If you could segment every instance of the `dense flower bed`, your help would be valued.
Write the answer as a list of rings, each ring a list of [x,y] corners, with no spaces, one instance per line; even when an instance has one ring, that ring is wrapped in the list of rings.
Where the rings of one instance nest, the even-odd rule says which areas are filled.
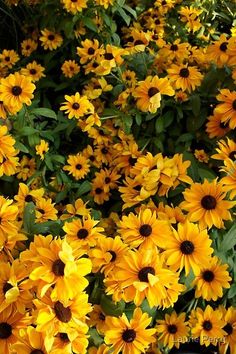
[[[141,1],[109,0],[8,0],[0,2],[0,124],[0,354],[101,354],[176,353],[178,349],[203,353],[236,354],[236,268],[235,264],[236,230],[235,220],[236,202],[236,25],[235,21],[236,7],[235,1],[205,0],[190,1],[172,0]]]

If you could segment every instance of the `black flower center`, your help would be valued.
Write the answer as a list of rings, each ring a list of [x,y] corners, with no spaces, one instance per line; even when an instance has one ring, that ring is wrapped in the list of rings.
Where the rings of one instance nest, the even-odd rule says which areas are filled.
[[[29,353],[32,354],[43,354],[45,353],[41,350],[37,349],[34,350]]]
[[[0,339],[6,339],[10,337],[12,333],[12,326],[5,322],[1,322],[3,323],[0,323]]]
[[[99,318],[101,321],[105,321],[105,315],[101,312],[100,311]]]
[[[92,65],[93,68],[96,68],[100,65],[96,62],[94,62]]]
[[[223,328],[224,331],[229,335],[231,335],[233,332],[233,328],[231,324],[229,323],[227,323]]]
[[[143,45],[144,44],[142,40],[139,39],[135,41],[134,44],[135,45]]]
[[[31,48],[30,45],[26,45],[26,50],[29,50]]]
[[[219,123],[220,128],[225,129],[229,126],[227,125],[229,124],[221,122],[220,125]]]
[[[48,38],[51,42],[52,41],[55,39],[55,36],[52,34],[49,34]]]
[[[3,287],[3,291],[4,295],[5,295],[7,291],[13,288],[13,286],[7,282],[6,282]]]
[[[231,160],[235,160],[236,158],[236,151],[232,151],[231,153],[230,151],[229,157]]]
[[[80,108],[80,104],[76,102],[74,103],[73,103],[72,107],[74,110],[78,110]]]
[[[25,202],[33,202],[34,200],[34,199],[31,195],[27,195],[25,198]]]
[[[235,99],[232,104],[232,107],[235,111],[236,109],[236,99]]]
[[[186,68],[182,68],[179,73],[179,74],[182,78],[186,78],[189,77],[189,70]]]
[[[214,197],[210,195],[208,195],[204,196],[201,200],[201,204],[204,209],[209,210],[215,209],[216,205],[217,205],[217,201],[216,201],[215,197]]]
[[[136,332],[132,329],[126,329],[122,334],[122,338],[125,342],[130,343],[134,341],[136,337]]]
[[[148,282],[148,274],[150,274],[155,275],[155,271],[153,267],[145,267],[141,269],[138,274],[138,277],[141,282]]]
[[[52,272],[57,276],[64,276],[64,274],[65,264],[59,259],[55,260],[52,266]]]
[[[107,154],[108,153],[108,149],[104,147],[101,149],[102,154]]]
[[[30,74],[35,75],[37,72],[35,69],[30,69]]]
[[[76,167],[76,169],[81,170],[82,169],[82,165],[81,164],[77,164]]]
[[[111,250],[107,251],[110,253],[112,257],[110,261],[113,262],[115,261],[117,256],[115,252]]]
[[[90,47],[88,49],[88,53],[89,55],[93,55],[95,52],[94,48]]]
[[[132,166],[134,166],[137,161],[137,158],[135,158],[131,156],[130,155],[128,162],[129,160],[129,164]]]
[[[6,58],[5,56],[5,61],[9,62],[10,61],[10,57],[8,55]]]
[[[89,234],[88,230],[84,228],[80,228],[82,229],[78,230],[77,235],[78,238],[81,239],[85,239]]]
[[[160,25],[160,20],[158,19],[156,19],[155,22],[156,25]]]
[[[158,88],[154,87],[150,87],[152,88],[149,88],[148,92],[148,96],[151,98],[152,97],[159,92]]]
[[[192,242],[187,240],[186,240],[182,242],[180,246],[180,249],[183,254],[188,255],[192,254],[194,251],[194,246]]]
[[[104,191],[102,189],[98,187],[98,188],[95,189],[95,193],[98,194],[100,194]]]
[[[152,227],[148,224],[143,224],[139,229],[140,235],[144,237],[147,237],[151,235],[152,231]]]
[[[224,43],[221,43],[220,47],[219,47],[221,51],[225,52],[227,49],[227,47],[228,43],[226,42],[222,42]]]
[[[213,272],[209,270],[207,270],[202,273],[202,278],[207,282],[212,282],[214,280],[214,276],[215,277]]]
[[[203,325],[202,325],[204,330],[209,331],[212,329],[212,325],[211,321],[207,320],[206,319],[203,323]]]
[[[38,209],[38,210],[41,214],[45,214],[45,211],[42,209]]]
[[[114,57],[112,53],[105,53],[104,58],[107,60],[112,60]]]
[[[67,308],[63,306],[63,304],[61,302],[57,301],[54,306],[54,310],[57,318],[58,318],[58,320],[64,323],[68,323],[71,319],[72,318],[72,314],[70,309],[68,306]]]
[[[12,89],[12,94],[15,96],[19,96],[22,92],[22,88],[19,86],[13,86]]]
[[[111,182],[111,178],[110,177],[106,177],[105,179],[105,183],[108,184]]]
[[[175,324],[171,324],[169,325],[168,326],[168,332],[171,334],[175,334],[177,331],[178,330],[176,325]]]
[[[175,51],[179,50],[178,49],[178,46],[176,44],[172,44],[170,48],[170,50]]]
[[[59,332],[59,337],[62,341],[66,343],[70,341],[68,337],[67,333],[65,333],[61,332],[60,334]]]
[[[95,161],[95,157],[94,156],[90,156],[89,159],[91,162]]]

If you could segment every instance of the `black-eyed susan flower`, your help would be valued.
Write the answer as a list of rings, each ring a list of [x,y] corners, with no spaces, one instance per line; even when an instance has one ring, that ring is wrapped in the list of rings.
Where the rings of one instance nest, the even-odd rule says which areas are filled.
[[[9,68],[10,70],[20,59],[19,55],[14,50],[10,50],[4,49],[0,54],[0,66],[5,66]]]
[[[155,306],[166,308],[172,306],[177,300],[180,292],[186,288],[183,285],[178,283],[179,278],[178,274],[166,267],[162,258],[158,254],[154,247],[151,249],[147,249],[140,251],[129,251],[118,265],[119,269],[116,273],[116,280],[123,293],[122,297],[126,302],[133,301],[137,306],[141,305],[142,301],[146,298],[151,308]],[[104,280],[106,286],[108,284],[108,293],[113,292],[109,287],[109,278]]]
[[[104,7],[106,10],[109,6],[113,5],[114,0],[95,0],[95,3],[100,6]]]
[[[226,159],[224,162],[224,166],[220,170],[227,174],[226,175],[222,177],[221,182],[223,185],[223,189],[225,192],[229,192],[229,196],[231,200],[232,199],[235,197],[236,193],[236,162],[230,159]]]
[[[81,96],[77,91],[76,94],[71,96],[65,95],[66,102],[64,102],[60,108],[60,110],[63,110],[67,114],[69,119],[76,118],[78,118],[77,119],[82,117],[86,114],[94,113],[94,107],[92,103],[88,100],[86,96]]]
[[[95,203],[99,204],[100,205],[109,200],[110,196],[110,192],[106,191],[105,192],[103,180],[102,178],[95,178],[92,184],[91,195],[93,198]]]
[[[216,301],[218,298],[223,296],[223,289],[230,287],[230,281],[232,280],[227,270],[228,266],[227,264],[221,264],[221,261],[216,257],[212,257],[208,262],[208,264],[203,266],[201,269],[196,272],[196,276],[193,282],[193,286],[196,286],[195,297],[201,297],[207,301],[211,300]]]
[[[158,319],[156,328],[158,335],[158,341],[160,341],[164,346],[169,348],[170,349],[174,347],[174,346],[178,348],[179,348],[180,344],[183,343],[187,342],[188,338],[189,330],[188,324],[185,321],[186,314],[184,312],[182,313],[178,316],[176,312],[175,311],[170,314],[165,314],[165,318],[163,320],[159,320]]]
[[[1,125],[0,128],[0,162],[2,162],[3,158],[9,156],[13,155],[15,151],[14,144],[15,144],[15,140],[12,136],[8,134],[8,130],[7,126],[3,125]]]
[[[181,63],[186,59],[188,58],[189,52],[189,43],[181,43],[181,41],[180,39],[176,39],[173,43],[164,44],[162,48],[159,50],[158,54],[163,57],[167,59],[166,60],[170,61],[174,62],[173,61]]]
[[[216,346],[220,340],[222,341],[226,333],[223,329],[225,323],[222,319],[222,312],[218,309],[213,309],[210,305],[206,305],[208,306],[203,310],[201,308],[197,308],[195,314],[195,323],[191,329],[192,336],[200,338],[200,344],[206,346],[212,345]]]
[[[3,247],[7,239],[8,234],[9,235],[16,235],[18,229],[16,224],[15,222],[18,214],[18,210],[17,206],[13,204],[13,200],[9,199],[6,199],[2,196],[0,196],[0,245],[0,249]]]
[[[13,344],[11,348],[13,352],[17,352],[19,354],[28,354],[32,353],[37,354],[48,353],[48,349],[52,348],[50,347],[52,346],[48,345],[49,341],[48,340],[46,345],[45,334],[46,333],[41,333],[36,330],[34,326],[29,326],[25,329],[21,331],[21,336],[20,336],[15,344]]]
[[[79,180],[85,177],[88,173],[90,169],[90,166],[89,161],[86,157],[79,153],[76,155],[69,155],[67,162],[68,164],[63,167],[63,170],[68,171],[69,174],[73,176],[76,180]]]
[[[178,11],[181,16],[181,21],[185,23],[188,30],[194,33],[195,32],[199,30],[202,26],[201,21],[200,23],[199,17],[203,11],[202,9],[192,6],[182,6],[180,10]]]
[[[36,50],[38,46],[37,42],[32,39],[28,38],[30,39],[24,39],[26,40],[22,41],[21,46],[21,51],[22,55],[26,56],[26,57],[30,56],[32,52]]]
[[[209,262],[210,255],[213,253],[213,249],[210,247],[212,242],[205,229],[200,231],[198,225],[187,221],[184,223],[178,223],[178,230],[172,229],[172,236],[168,237],[163,247],[165,250],[163,254],[166,259],[166,263],[174,270],[180,270],[185,269],[185,273],[187,274],[190,272],[191,268],[195,274],[203,267]]]
[[[138,83],[138,87],[134,90],[132,94],[134,98],[136,98],[136,102],[137,106],[141,111],[145,112],[156,113],[158,108],[160,107],[161,101],[161,95],[165,95],[172,96],[175,94],[174,90],[171,86],[167,78],[160,78],[157,76],[151,77],[153,76],[148,76],[145,80]]]
[[[224,354],[226,353],[228,348],[230,349],[230,353],[234,354],[234,353],[236,346],[236,309],[232,306],[231,306],[227,309],[220,306],[220,310],[222,311],[223,315],[223,319],[226,324],[224,325],[223,330],[228,334],[224,335],[224,339],[223,341],[219,341],[219,352],[220,354]]]
[[[80,62],[81,64],[85,64],[86,62],[90,61],[95,58],[98,54],[102,54],[104,51],[104,49],[99,48],[100,45],[97,39],[89,40],[91,39],[85,39],[85,40],[81,42],[82,47],[77,47],[77,53],[80,57]]]
[[[26,67],[21,69],[21,74],[31,78],[32,81],[34,82],[39,80],[43,77],[45,77],[45,74],[43,73],[45,69],[42,65],[38,64],[36,61],[32,61],[34,62],[27,64],[27,66]]]
[[[63,39],[61,35],[60,34],[53,31],[51,31],[45,28],[44,30],[41,30],[41,35],[39,38],[39,39],[42,43],[41,42],[42,47],[46,50],[48,49],[51,50],[51,51],[56,49],[62,45],[63,41]]]
[[[74,15],[78,12],[82,12],[83,10],[83,9],[87,8],[87,0],[62,0],[63,5],[66,10]]]
[[[17,202],[17,206],[20,212],[23,212],[26,203],[31,202],[35,202],[43,197],[44,193],[45,192],[43,188],[37,189],[33,189],[31,190],[27,185],[23,183],[19,183],[19,187],[17,195],[16,194],[14,198]]]
[[[68,328],[62,329],[65,331],[63,332],[58,332],[55,336],[54,338],[52,347],[47,346],[48,351],[50,348],[50,354],[59,354],[63,352],[64,354],[77,353],[85,354],[87,353],[88,341],[88,337],[87,333],[89,328],[82,323],[76,325],[76,328]],[[47,339],[49,339],[48,341],[50,344],[51,337],[50,335]]]
[[[121,352],[124,354],[129,354],[144,353],[148,346],[155,341],[154,335],[157,331],[153,328],[146,329],[151,322],[151,318],[146,313],[142,313],[141,309],[137,308],[134,312],[131,321],[128,320],[125,314],[118,318],[114,317],[107,317],[106,321],[109,329],[106,332],[104,341],[107,345],[111,345],[114,354],[117,354]]]
[[[49,149],[49,143],[43,139],[41,139],[39,145],[38,143],[35,147],[36,153],[36,155],[39,155],[41,160],[44,160],[46,152],[47,153]]]
[[[227,64],[228,61],[230,56],[229,57],[228,50],[228,40],[225,34],[222,34],[219,39],[208,46],[206,53],[206,58],[209,62],[213,62],[220,68]]]
[[[211,182],[205,179],[203,183],[196,183],[192,184],[190,188],[186,189],[183,194],[185,200],[179,206],[188,212],[188,220],[195,222],[199,222],[200,229],[206,228],[206,227],[210,228],[214,225],[218,228],[224,228],[224,221],[232,219],[229,209],[233,208],[236,202],[231,202],[225,199],[226,195],[223,189],[222,183],[217,181],[217,178]]]
[[[209,157],[206,152],[202,149],[201,150],[195,149],[194,154],[195,157],[199,162],[208,163],[209,159]]]
[[[76,60],[66,60],[61,67],[61,69],[65,77],[71,78],[80,72],[80,66],[74,61]]]
[[[215,109],[215,113],[219,114],[221,117],[221,122],[224,123],[228,123],[230,128],[233,129],[236,127],[236,91],[231,91],[228,89],[221,89],[219,94],[216,97],[218,101],[222,102],[217,105]]]
[[[36,222],[41,223],[39,222],[44,222],[50,220],[57,220],[57,215],[58,211],[57,210],[54,206],[55,205],[50,198],[46,199],[45,198],[41,198],[35,201],[36,210],[35,208],[36,214]]]
[[[106,315],[102,309],[100,305],[98,305],[94,304],[92,312],[89,314],[89,318],[88,323],[90,326],[95,326],[99,334],[105,334],[107,329],[109,329],[109,328],[105,320],[107,316]]]
[[[19,158],[14,156],[17,155],[17,151],[16,151],[11,155],[6,156],[8,157],[3,158],[2,162],[0,164],[0,176],[7,175],[5,176],[10,176],[15,174],[17,172],[17,168],[19,164],[18,162]]]
[[[217,153],[217,154],[212,155],[211,158],[218,160],[224,161],[228,159],[230,159],[235,162],[236,158],[236,143],[234,140],[230,139],[227,136],[226,140],[221,140],[217,142],[218,147],[215,149]]]
[[[25,155],[24,155],[19,162],[19,166],[17,168],[17,178],[22,180],[25,181],[35,173],[36,167],[36,163],[34,158],[30,158]]]
[[[156,213],[147,208],[147,209],[140,210],[137,216],[133,213],[129,213],[128,216],[123,216],[119,224],[119,229],[118,231],[125,243],[129,244],[132,247],[137,247],[141,245],[144,248],[151,248],[157,246],[161,247],[163,243],[171,234],[171,229],[168,222],[164,220],[158,220]]]
[[[223,123],[221,120],[221,115],[220,113],[216,114],[214,111],[214,114],[208,117],[208,121],[206,124],[206,131],[210,139],[211,138],[220,138],[227,134],[228,133],[230,129],[228,125],[228,123]]]
[[[179,64],[181,65],[172,64],[167,70],[169,79],[173,84],[176,89],[180,89],[184,91],[192,92],[193,91],[199,86],[200,86],[203,78],[203,76],[196,66],[189,66],[186,64]]]
[[[89,347],[88,352],[88,354],[109,354],[110,350],[110,347],[105,344],[102,344],[98,347],[94,347],[96,346]]]
[[[23,104],[29,105],[31,104],[31,100],[34,96],[33,93],[36,87],[35,86],[30,78],[20,74],[21,73],[17,72],[9,75],[5,78],[2,78],[0,82],[0,100],[5,104],[10,107],[15,107],[18,112],[22,108]]]
[[[61,217],[61,220],[64,220],[72,217],[79,216],[89,216],[90,212],[90,210],[87,205],[87,202],[85,202],[81,199],[79,198],[72,204],[67,204],[65,210],[65,215],[64,213]]]

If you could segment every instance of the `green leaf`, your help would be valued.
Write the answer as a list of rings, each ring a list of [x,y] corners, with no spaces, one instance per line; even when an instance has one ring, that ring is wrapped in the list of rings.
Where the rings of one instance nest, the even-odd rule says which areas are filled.
[[[129,6],[125,4],[125,5],[122,6],[125,10],[132,14],[135,19],[137,19],[137,15],[136,11]]]
[[[236,284],[232,284],[228,292],[227,297],[230,299],[234,297],[235,297],[236,293]]]
[[[199,96],[197,95],[193,95],[192,97],[191,95],[190,102],[192,107],[193,115],[197,117],[200,113],[201,105],[201,101]]]
[[[223,252],[227,252],[229,250],[233,249],[233,248],[236,244],[236,224],[234,224],[228,231],[224,236],[223,234],[223,239],[220,246],[220,251]]]
[[[35,217],[36,219],[35,212],[35,206],[33,202],[28,202],[30,203],[27,203],[24,209],[23,220],[23,227],[26,232],[31,235],[33,235],[33,229],[35,222]]]
[[[125,115],[124,117],[123,115],[122,123],[123,121],[124,129],[125,133],[128,134],[130,133],[133,121],[132,117],[129,115]]]
[[[199,176],[200,176],[202,181],[204,181],[204,179],[210,180],[211,181],[216,178],[216,174],[210,169],[206,167],[206,168],[203,167],[198,169]]]
[[[20,136],[26,136],[31,135],[38,132],[38,130],[37,130],[32,127],[24,126],[26,127],[21,128],[18,133],[19,133]]]
[[[116,303],[113,302],[111,296],[106,296],[108,295],[103,294],[101,298],[101,302],[100,304],[102,309],[106,315],[118,317],[119,316],[121,316],[125,308],[125,302],[122,300]]]
[[[15,149],[19,150],[25,153],[29,153],[29,151],[27,147],[18,141],[16,141],[15,146],[14,144]]]
[[[87,17],[83,17],[82,21],[87,28],[95,32],[97,32],[97,27],[93,20],[91,18]]]
[[[155,123],[155,129],[157,134],[158,134],[164,131],[164,122],[163,117],[158,117]]]
[[[49,170],[54,171],[54,169],[51,158],[49,155],[46,155],[45,157],[45,161],[44,159],[46,166],[47,166]]]
[[[37,115],[43,116],[49,118],[51,118],[57,120],[57,116],[55,112],[52,110],[48,108],[36,108],[31,111],[32,114]]]
[[[125,22],[128,27],[129,25],[131,20],[130,16],[128,16],[124,10],[122,9],[124,8],[119,7],[118,6],[117,11]]]
[[[87,181],[82,182],[82,183],[79,187],[77,191],[76,196],[78,198],[83,195],[87,193],[91,190],[91,184],[90,182],[86,180]]]

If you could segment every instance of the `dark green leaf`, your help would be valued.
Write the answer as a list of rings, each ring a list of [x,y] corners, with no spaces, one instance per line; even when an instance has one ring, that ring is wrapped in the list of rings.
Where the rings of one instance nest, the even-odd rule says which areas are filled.
[[[35,115],[43,116],[49,118],[51,118],[57,120],[57,116],[55,112],[52,110],[48,108],[36,108],[32,110],[31,113]]]

